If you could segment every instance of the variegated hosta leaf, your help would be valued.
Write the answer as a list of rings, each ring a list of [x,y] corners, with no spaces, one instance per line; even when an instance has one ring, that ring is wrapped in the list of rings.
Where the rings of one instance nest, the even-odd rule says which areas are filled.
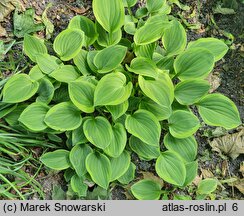
[[[163,34],[166,29],[171,25],[166,16],[156,15],[155,16],[151,16],[142,27],[138,29],[135,33],[134,38],[136,45],[144,45],[149,44],[158,40]]]
[[[138,155],[140,159],[145,160],[150,160],[158,158],[160,155],[160,149],[159,145],[157,146],[155,146],[149,145],[145,143],[138,138],[134,136],[131,136],[129,140],[129,144],[132,150]]]
[[[170,78],[167,74],[162,74],[161,73],[160,78],[153,80],[147,80],[141,76],[140,75],[138,80],[139,84],[139,85],[144,94],[152,100],[164,107],[165,107],[165,111],[168,110],[168,112],[166,113],[170,114],[171,112],[171,105],[174,99],[174,87],[172,82]]]
[[[38,82],[31,80],[31,79],[28,75],[24,74],[18,74],[11,77],[4,86],[2,93],[3,93],[3,102],[8,103],[17,103],[25,101],[32,97],[37,91],[39,86]]]
[[[45,154],[41,156],[40,161],[46,166],[52,169],[57,170],[62,170],[66,169],[70,167],[69,155],[69,151],[60,149],[62,150],[58,150],[51,152],[45,153]]]
[[[137,57],[132,60],[130,66],[128,66],[126,65],[127,70],[136,74],[143,75],[141,76],[146,76],[156,78],[158,77],[158,70],[159,70],[156,65],[153,61],[147,58],[141,57]]]
[[[94,14],[96,19],[105,30],[110,33],[116,31],[121,28],[124,22],[124,17],[125,15],[123,3],[121,0],[117,1],[111,0],[93,0],[92,5]]]
[[[77,15],[71,19],[69,23],[68,28],[73,29],[79,29],[83,31],[84,33],[84,43],[86,47],[93,44],[97,38],[98,36],[98,35],[95,29],[95,25],[92,20],[84,16]]]
[[[161,152],[161,156],[159,156],[156,162],[156,171],[159,176],[164,180],[174,185],[179,186],[183,186],[184,182],[185,184],[186,174],[186,168],[183,162],[179,156],[178,155],[178,154],[172,151],[166,151],[162,153]]]
[[[55,79],[60,82],[63,82],[68,83],[77,79],[80,77],[80,74],[79,74],[77,69],[74,66],[70,65],[64,65],[59,68],[55,70],[50,74],[49,75]]]
[[[31,104],[20,114],[19,121],[25,125],[28,128],[33,131],[42,131],[47,128],[47,126],[44,121],[45,116],[49,109],[49,107],[45,104],[40,102],[36,102]]]
[[[41,79],[46,75],[44,74],[43,73],[41,69],[40,69],[38,65],[36,65],[30,70],[29,75],[29,76],[32,80],[36,80],[37,81]]]
[[[87,75],[91,74],[91,69],[89,67],[87,60],[88,51],[82,49],[73,59],[74,63],[79,70],[83,75]]]
[[[122,116],[127,110],[129,105],[128,100],[124,101],[123,103],[116,105],[107,105],[106,107],[107,109],[111,114],[114,120],[115,120]]]
[[[200,123],[198,119],[194,114],[189,111],[177,110],[178,111],[174,111],[168,120],[169,124],[169,130],[172,136],[182,139],[182,138],[186,138],[192,135],[197,131],[200,126]]]
[[[165,3],[167,1],[163,0],[147,0],[146,2],[146,6],[149,12],[152,13],[158,12]]]
[[[158,183],[152,180],[148,179],[143,179],[145,180],[140,180],[140,181],[132,185],[131,190],[132,194],[139,200],[158,200],[160,197],[162,192],[161,191],[161,185]]]
[[[78,195],[82,197],[86,197],[88,188],[88,185],[84,183],[84,176],[81,177],[77,175],[73,175],[71,178],[70,183],[71,187],[74,192],[78,193]]]
[[[154,43],[152,43],[144,45],[138,45],[136,46],[135,44],[134,49],[135,55],[138,57],[143,57],[151,59],[153,58],[153,55],[156,45],[155,41]]]
[[[83,126],[84,133],[87,139],[94,145],[99,148],[104,149],[107,147],[108,147],[112,140],[113,135],[113,131],[111,125],[107,119],[103,117],[99,116],[95,118],[91,117],[87,117],[87,118],[84,123]]]
[[[178,77],[182,80],[192,79],[199,78],[203,78],[207,77],[210,72],[211,72],[214,66],[214,57],[212,53],[206,49],[200,48],[191,48],[193,49],[188,49],[179,55],[174,62],[174,67],[177,77]]]
[[[62,131],[73,130],[77,128],[81,125],[82,121],[82,118],[79,110],[70,102],[63,102],[55,105],[48,111],[44,120],[45,122],[49,127],[58,131]]]
[[[111,166],[111,182],[117,179],[123,175],[128,169],[130,165],[131,159],[130,154],[126,151],[124,151],[120,154],[121,155],[115,158],[113,158],[110,160]]]
[[[186,138],[180,139],[174,137],[169,133],[167,133],[164,137],[164,144],[167,149],[170,150],[177,152],[182,158],[185,162],[189,162],[194,161],[197,154],[197,143],[193,135]]]
[[[119,178],[118,179],[118,180],[120,183],[125,185],[130,183],[135,177],[135,172],[136,168],[135,164],[131,162],[129,167],[127,171]]]
[[[144,110],[139,110],[134,113],[135,114],[129,115],[128,115],[125,122],[125,126],[128,132],[135,136],[141,140],[149,145],[156,146],[158,146],[161,132],[161,128],[159,123],[157,119],[153,114],[148,111]]]
[[[201,116],[204,121],[205,122],[209,125],[214,126],[219,126],[223,127],[227,129],[232,129],[240,125],[241,123],[240,116],[237,108],[233,101],[223,95],[219,94],[209,94],[211,95],[207,95],[200,100],[197,104],[198,109]]]
[[[36,62],[36,56],[39,54],[45,54],[47,53],[47,49],[44,43],[45,42],[38,38],[37,37],[26,34],[25,34],[24,38],[23,47],[25,54],[34,62]]]
[[[188,44],[188,49],[199,47],[197,48],[203,48],[209,50],[214,56],[215,61],[217,61],[221,59],[227,52],[229,48],[228,47],[224,42],[218,39],[214,38],[200,38],[199,40],[193,41]]]
[[[77,79],[79,80],[74,81],[69,83],[68,87],[69,91],[69,95],[71,100],[74,104],[76,106],[82,111],[87,113],[91,113],[94,112],[94,106],[93,102],[94,98],[95,85],[94,85],[88,81]]]
[[[174,93],[175,95],[176,100],[181,104],[186,105],[191,105],[195,103],[201,99],[205,94],[207,94],[210,88],[208,81],[204,80],[196,79],[193,79],[189,80],[183,81],[176,85]]]
[[[183,26],[178,21],[174,20],[173,22],[172,20],[171,26],[167,29],[166,29],[162,38],[162,40],[164,47],[166,51],[166,55],[169,56],[176,55],[180,53],[185,49],[187,42],[187,37],[186,32]]]
[[[198,170],[198,162],[197,160],[195,161],[189,162],[185,164],[186,170],[186,178],[183,186],[187,186],[188,185],[196,178]]]
[[[39,80],[39,87],[37,92],[38,96],[36,99],[36,102],[42,102],[48,104],[50,103],[54,95],[54,91],[55,91],[54,87],[50,80],[46,78],[43,78]]]
[[[94,58],[94,64],[98,70],[99,73],[107,73],[117,68],[119,65],[123,60],[126,54],[127,48],[123,46],[119,45],[114,45],[116,46],[110,46],[98,52]]]
[[[109,183],[111,179],[111,172],[112,174],[111,168],[111,164],[109,159],[104,155],[98,152],[94,152],[89,154],[86,159],[86,168],[91,177],[93,181],[101,187],[105,189],[108,189]]]
[[[86,144],[77,144],[79,145],[75,145],[71,150],[69,155],[70,161],[78,176],[81,177],[87,172],[85,164],[86,158],[91,152],[93,152],[92,148],[88,145]]]
[[[126,145],[127,140],[127,136],[126,131],[124,127],[121,123],[117,123],[112,127],[113,133],[113,135],[110,143],[104,150],[105,153],[111,157],[116,157],[120,156],[120,155],[123,151]]]
[[[169,118],[172,113],[172,110],[170,105],[169,107],[163,106],[155,102],[149,98],[147,97],[146,97],[142,99],[140,103],[139,108],[142,109],[149,111],[157,117],[157,119],[161,121]]]
[[[76,56],[80,51],[83,45],[84,41],[84,32],[78,29],[67,29],[63,31],[55,38],[54,42],[53,47],[56,53],[60,56],[61,60],[66,61],[70,60]]]
[[[61,66],[63,65],[62,61],[56,57],[48,54],[40,54],[36,56],[36,60],[37,64],[42,72],[45,74],[49,74],[53,72],[53,71],[57,69]]]
[[[211,193],[216,190],[218,183],[219,182],[215,179],[207,178],[205,179],[200,181],[200,184],[199,182],[197,192],[198,194],[202,194],[206,195]]]
[[[100,46],[107,47],[118,44],[120,41],[122,37],[122,31],[123,30],[119,29],[113,32],[107,32],[97,21],[95,24],[96,30],[98,34],[97,42]]]
[[[115,72],[117,73],[111,73],[106,75],[99,81],[97,86],[96,87],[94,95],[94,104],[95,106],[108,105],[117,105],[122,103],[128,99],[130,97],[131,93],[133,87],[131,82],[130,81],[127,85],[126,83],[126,79],[125,75],[120,72]]]
[[[123,0],[123,3],[125,7],[130,7],[134,6],[137,2],[137,0]]]

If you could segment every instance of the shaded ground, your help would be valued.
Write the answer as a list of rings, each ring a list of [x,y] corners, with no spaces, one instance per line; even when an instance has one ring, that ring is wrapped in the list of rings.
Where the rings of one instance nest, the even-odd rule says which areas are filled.
[[[230,45],[230,50],[223,60],[217,63],[213,73],[213,82],[218,89],[213,91],[222,93],[233,100],[239,109],[242,120],[244,119],[243,92],[244,66],[243,55],[244,57],[243,33],[244,13],[244,5],[239,3],[235,14],[230,15],[214,14],[213,11],[220,1],[214,0],[185,0],[181,2],[191,7],[191,11],[184,11],[180,10],[176,7],[173,12],[176,16],[192,25],[188,29],[188,40],[194,40],[201,37],[216,37],[227,41]],[[221,156],[217,153],[212,151],[209,143],[214,137],[212,134],[213,128],[204,126],[196,135],[199,145],[198,155],[199,161],[199,179],[203,177],[216,177],[220,180],[229,179],[233,177],[240,178],[242,177],[239,171],[240,164],[244,159],[243,155],[234,160],[224,156]],[[31,0],[21,0],[25,8],[34,7],[36,12],[39,17],[46,7],[48,2],[52,2],[53,6],[48,10],[48,17],[53,23],[55,27],[53,38],[59,32],[67,27],[69,21],[74,15],[78,14],[92,17],[91,6],[92,1],[72,0],[45,0],[41,1]],[[142,161],[134,154],[132,158],[137,167],[136,177],[140,178],[147,173],[155,173],[154,169],[155,161],[148,162]],[[224,184],[225,189],[219,190],[216,199],[243,199],[243,195],[234,187]],[[63,183],[56,175],[53,178],[50,174],[50,178],[46,178],[40,177],[40,180],[46,189],[47,198],[50,199],[53,185]],[[131,197],[126,188],[119,186],[115,186],[112,191],[112,199],[130,199]],[[13,27],[10,15],[1,25],[7,30],[7,35],[6,39],[13,37],[12,31]],[[192,188],[188,188],[182,192],[179,192],[190,196]],[[229,33],[235,37],[233,43],[229,40],[233,39]],[[200,26],[195,29],[189,29],[195,26]],[[43,32],[38,33],[44,37]],[[237,131],[230,131],[231,134]]]

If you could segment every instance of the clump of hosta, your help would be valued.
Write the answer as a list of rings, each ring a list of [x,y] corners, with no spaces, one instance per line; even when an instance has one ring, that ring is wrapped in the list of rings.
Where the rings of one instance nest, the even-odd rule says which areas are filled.
[[[197,174],[197,143],[193,135],[200,128],[200,122],[197,116],[192,112],[191,108],[196,107],[203,121],[207,124],[213,126],[219,126],[229,129],[237,127],[240,123],[239,113],[234,103],[222,94],[208,94],[210,86],[206,78],[213,69],[216,61],[220,60],[226,53],[229,48],[221,41],[214,38],[205,38],[187,43],[186,31],[178,20],[167,15],[171,9],[166,0],[148,1],[145,9],[139,8],[135,15],[125,15],[125,7],[129,8],[135,5],[136,1],[93,0],[93,11],[96,18],[95,22],[83,16],[77,16],[71,19],[67,29],[61,32],[55,39],[53,45],[54,54],[49,54],[43,41],[35,36],[25,35],[24,42],[24,52],[35,64],[28,74],[21,74],[13,75],[4,86],[2,93],[2,103],[10,105],[0,112],[7,123],[13,126],[18,125],[32,132],[47,134],[50,139],[60,141],[60,134],[65,133],[67,139],[65,148],[43,154],[41,160],[47,167],[57,170],[66,170],[65,175],[66,180],[71,183],[71,189],[81,197],[86,195],[87,189],[91,182],[107,190],[110,183],[115,181],[121,184],[127,184],[134,179],[135,165],[131,161],[131,152],[136,153],[140,159],[148,161],[156,160],[155,168],[158,175],[165,181],[181,188],[191,183]],[[146,181],[138,185],[156,189],[154,196],[138,195],[136,191],[143,191],[143,187],[138,189],[135,184],[132,191],[137,198],[143,199],[158,199],[162,193],[160,186],[156,183]],[[162,152],[163,146],[168,150]]]

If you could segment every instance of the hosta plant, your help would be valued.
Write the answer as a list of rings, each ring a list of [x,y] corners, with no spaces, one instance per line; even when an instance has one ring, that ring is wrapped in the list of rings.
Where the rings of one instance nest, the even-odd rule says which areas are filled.
[[[1,111],[2,116],[8,124],[14,126],[19,125],[32,132],[47,134],[51,139],[58,140],[65,134],[66,138],[66,147],[52,152],[45,153],[40,159],[47,167],[57,170],[65,170],[65,179],[70,182],[72,190],[81,197],[85,197],[89,185],[96,184],[107,190],[111,182],[116,181],[122,184],[127,184],[132,181],[135,175],[135,165],[131,160],[131,154],[136,153],[140,159],[148,161],[156,160],[155,170],[160,178],[176,187],[184,187],[192,182],[197,173],[197,144],[194,135],[201,125],[197,111],[204,122],[212,126],[219,126],[229,129],[237,127],[240,123],[239,113],[234,103],[222,94],[209,94],[210,85],[206,79],[213,69],[216,61],[220,60],[226,53],[229,48],[221,41],[214,38],[204,38],[188,43],[185,29],[177,19],[169,16],[170,6],[166,0],[147,0],[146,7],[138,9],[134,16],[131,9],[136,4],[136,0],[93,0],[93,10],[96,20],[93,21],[83,16],[76,16],[72,18],[67,28],[56,37],[53,44],[53,52],[49,52],[43,41],[35,36],[25,34],[24,41],[24,52],[35,64],[28,74],[21,74],[13,75],[4,86],[2,93],[2,103],[7,104],[7,108]],[[157,192],[152,197],[144,193],[145,198],[159,199],[161,190],[160,186],[144,179],[142,183]]]

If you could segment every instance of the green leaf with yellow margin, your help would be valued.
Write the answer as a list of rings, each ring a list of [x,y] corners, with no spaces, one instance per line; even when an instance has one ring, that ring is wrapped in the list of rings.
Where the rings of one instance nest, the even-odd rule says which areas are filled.
[[[95,90],[94,97],[94,104],[95,106],[108,105],[116,105],[120,104],[124,102],[130,97],[131,93],[133,87],[131,82],[130,81],[127,85],[126,82],[126,77],[124,74],[120,72],[115,72],[117,73],[111,73],[104,76],[98,83]]]
[[[121,177],[128,169],[130,165],[131,160],[130,153],[129,155],[128,151],[123,151],[119,156],[110,160],[111,166],[111,182]]]
[[[69,83],[68,87],[69,91],[69,95],[71,100],[77,108],[86,113],[90,113],[94,112],[94,105],[93,103],[94,99],[95,85],[94,85],[88,81],[77,79],[79,80],[74,81]]]
[[[48,111],[44,120],[47,125],[51,128],[58,131],[62,131],[73,130],[77,128],[81,125],[82,121],[82,119],[80,111],[70,102],[63,102],[55,105]]]
[[[185,184],[186,174],[186,168],[183,162],[176,152],[167,150],[169,151],[162,152],[160,156],[158,158],[156,162],[156,166],[155,166],[157,174],[165,181],[171,184],[178,186],[183,186],[184,182]]]
[[[95,16],[96,19],[105,30],[110,33],[116,31],[121,28],[124,22],[124,18],[125,14],[123,3],[122,1],[106,0],[93,0],[92,2],[93,12]]]
[[[55,39],[53,45],[54,50],[60,57],[62,61],[66,61],[70,60],[76,56],[80,51],[83,45],[84,41],[84,34],[81,30],[75,29],[65,29],[67,30],[63,30]]]
[[[141,140],[149,145],[154,146],[158,146],[161,133],[161,128],[159,123],[157,119],[153,114],[148,111],[144,110],[137,110],[135,113],[126,117],[125,126],[128,132],[135,136]]]
[[[111,177],[111,173],[112,173],[111,169],[111,165],[110,161],[105,155],[98,152],[94,152],[89,154],[86,159],[86,168],[91,177],[93,181],[101,187],[105,189],[108,189],[109,184]]]
[[[192,135],[197,131],[200,126],[200,123],[197,117],[192,113],[188,111],[178,110],[176,111],[174,111],[168,120],[169,124],[169,130],[171,135],[177,138],[183,139],[181,138],[186,138]]]
[[[158,183],[152,180],[148,179],[144,179],[137,182],[131,186],[131,191],[134,196],[135,197],[139,200],[158,200],[160,197],[162,193],[161,190],[161,185]]]
[[[230,99],[223,95],[219,94],[215,93],[217,94],[213,94],[207,95],[200,100],[197,104],[198,110],[204,122],[212,126],[219,126],[223,127],[227,129],[232,129],[240,125],[241,123],[240,116],[237,108],[233,101],[230,100]]]
[[[49,109],[49,107],[45,104],[40,102],[36,102],[31,104],[21,113],[21,114],[18,120],[22,123],[29,129],[32,131],[42,131],[46,129],[47,127],[47,126],[44,121],[45,116]]]
[[[38,82],[34,81],[32,81],[30,77],[28,75],[24,74],[16,74],[11,77],[4,86],[2,93],[3,93],[3,102],[8,103],[17,103],[25,101],[31,98],[37,91],[39,87],[39,86]]]
[[[46,166],[52,169],[57,170],[64,170],[70,167],[69,155],[69,151],[65,150],[61,149],[63,150],[54,150],[56,151],[46,153],[41,156],[40,161]]]
[[[99,148],[104,149],[107,147],[108,147],[112,140],[113,134],[112,126],[106,118],[99,116],[95,117],[87,117],[87,118],[84,123],[83,126],[84,133],[87,139],[94,145]]]

